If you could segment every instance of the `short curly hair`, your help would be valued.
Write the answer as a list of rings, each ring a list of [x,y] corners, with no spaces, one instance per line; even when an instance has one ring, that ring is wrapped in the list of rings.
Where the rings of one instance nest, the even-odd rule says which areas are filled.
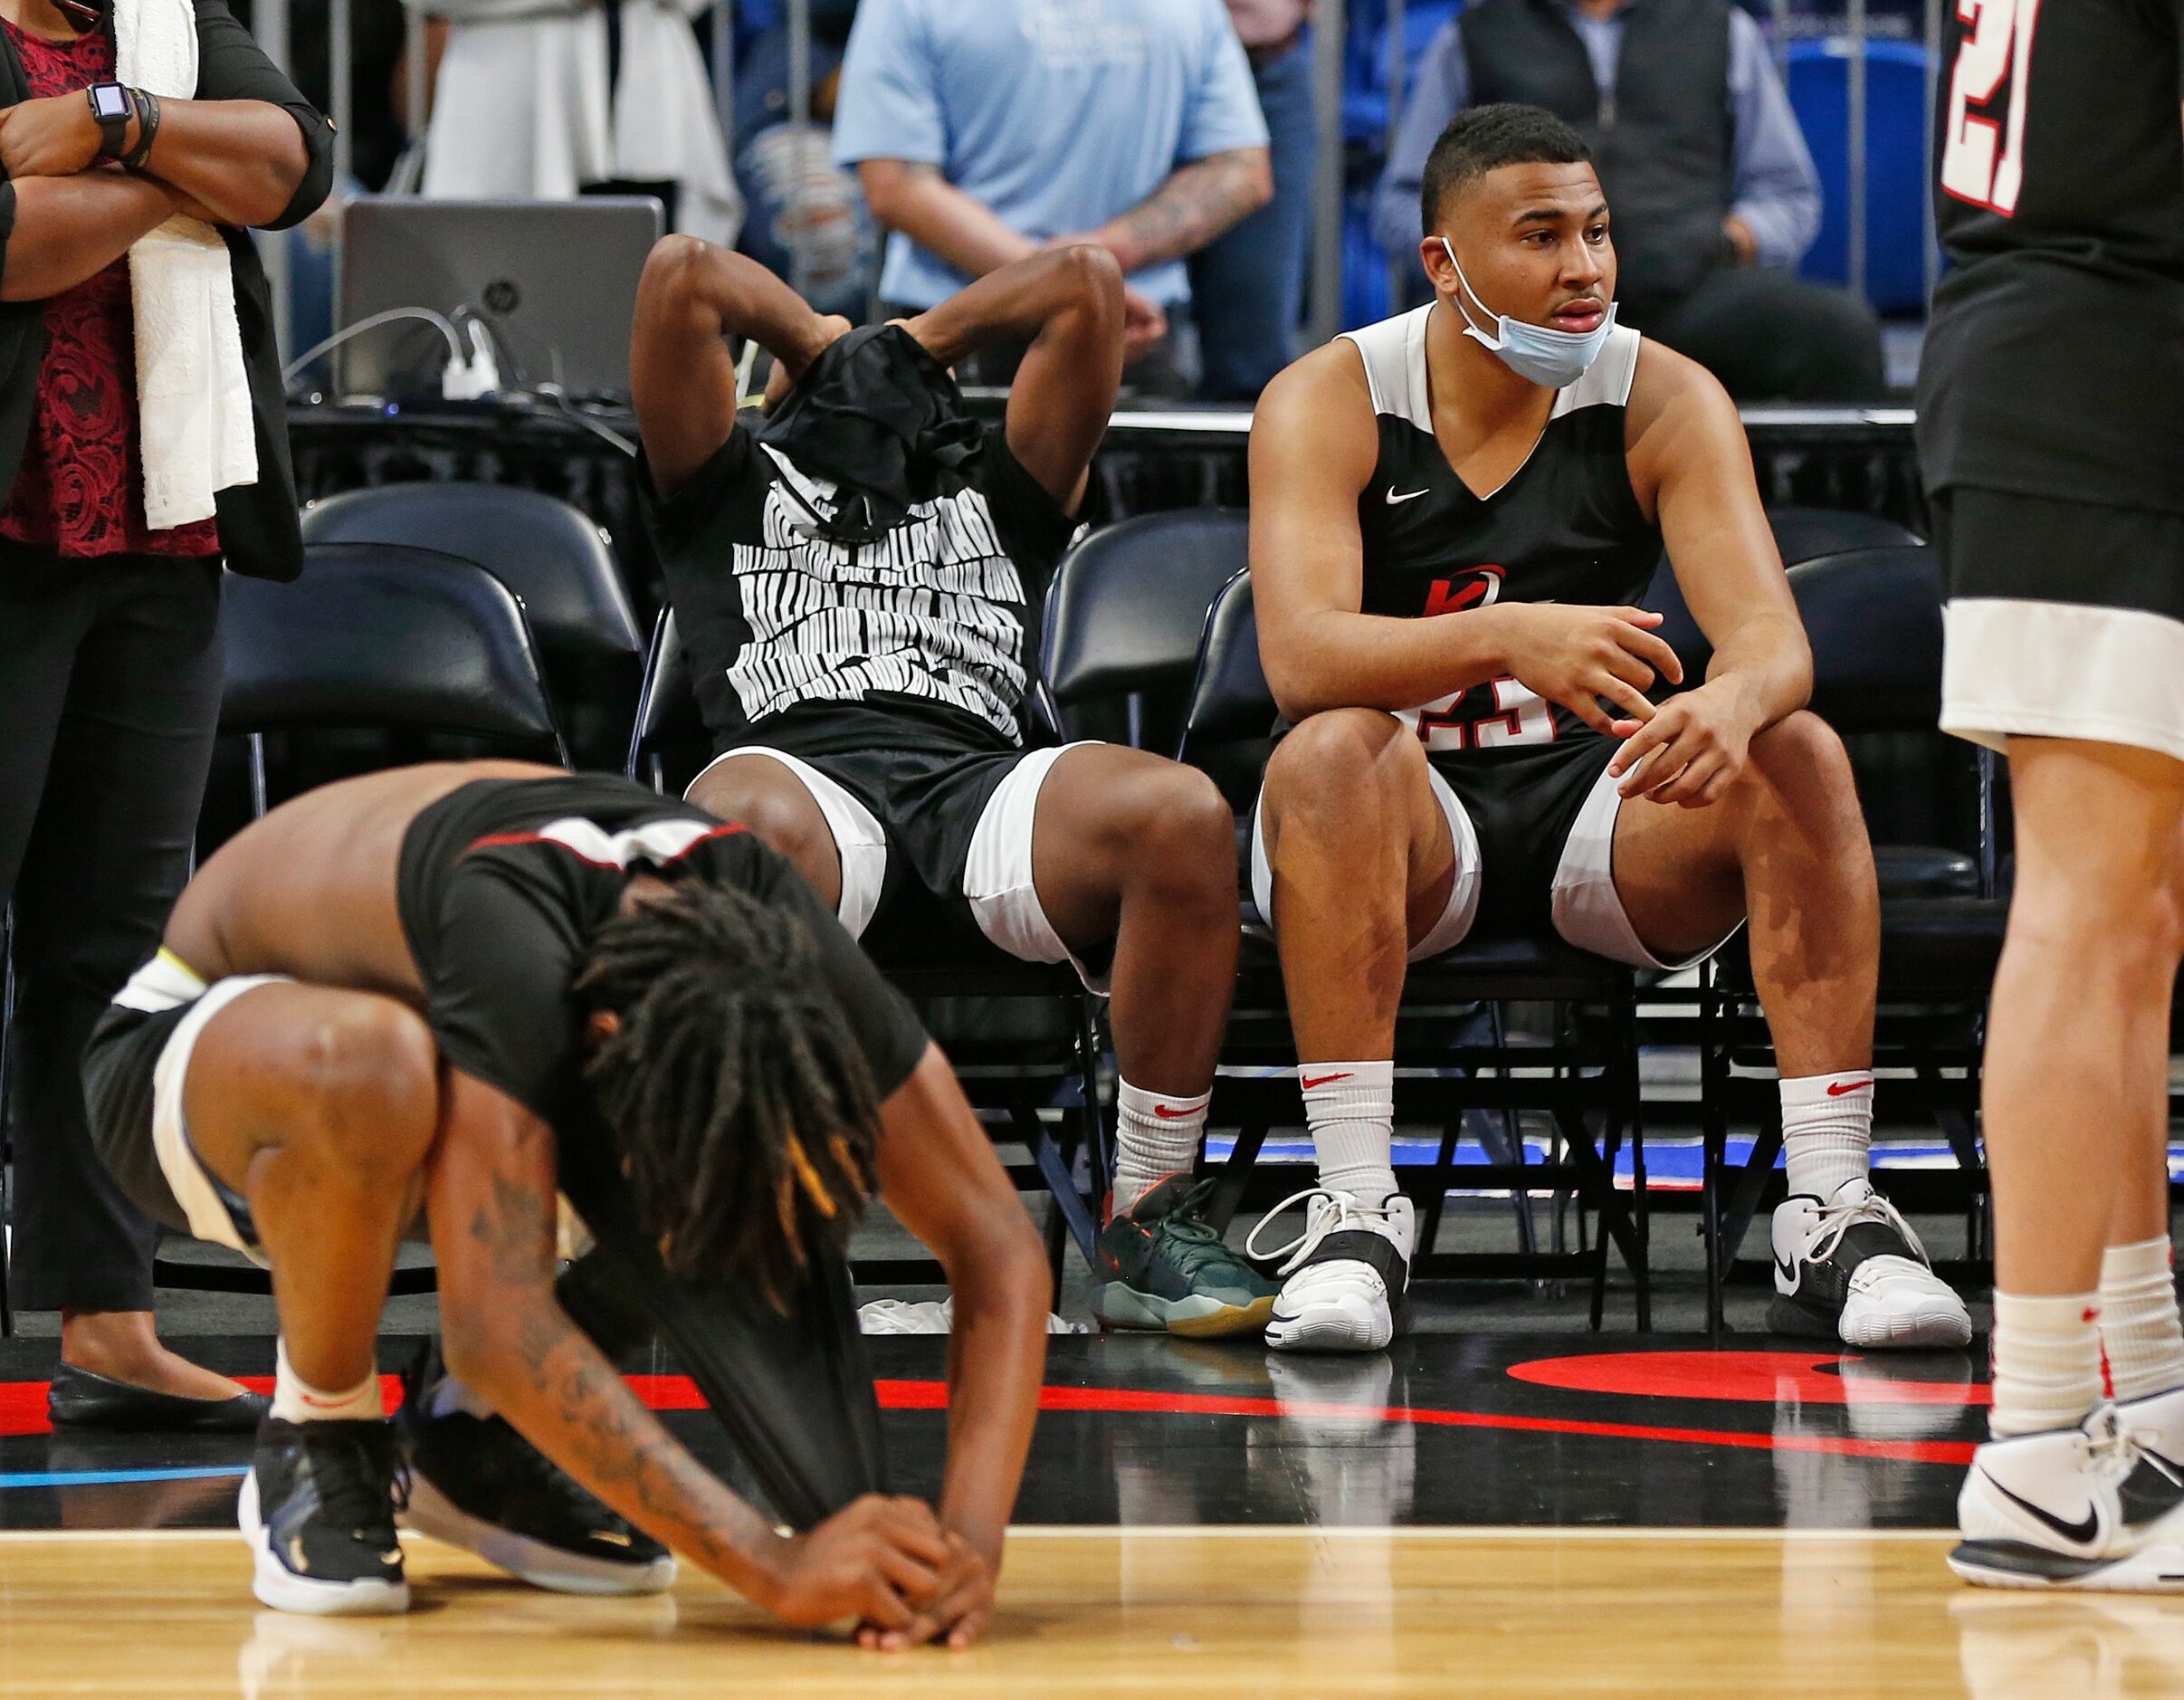
[[[1454,118],[1440,134],[1425,165],[1421,194],[1421,228],[1429,235],[1435,232],[1448,197],[1486,173],[1513,164],[1578,164],[1590,160],[1588,145],[1569,123],[1541,107],[1517,103],[1496,103],[1467,109]]]

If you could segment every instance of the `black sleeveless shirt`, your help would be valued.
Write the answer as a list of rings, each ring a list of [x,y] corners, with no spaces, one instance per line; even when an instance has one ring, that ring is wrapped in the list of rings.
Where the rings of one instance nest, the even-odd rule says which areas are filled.
[[[1525,601],[1608,606],[1636,604],[1662,559],[1659,526],[1645,515],[1630,482],[1626,456],[1625,415],[1642,339],[1635,329],[1617,328],[1588,373],[1558,393],[1550,418],[1530,456],[1496,492],[1477,496],[1458,477],[1433,431],[1426,344],[1429,315],[1452,310],[1438,303],[1345,334],[1363,358],[1378,424],[1378,454],[1372,480],[1359,500],[1363,568],[1361,612],[1392,618],[1454,615],[1499,602]],[[1599,736],[1577,717],[1506,675],[1405,713],[1436,761],[1487,761],[1563,740]]]

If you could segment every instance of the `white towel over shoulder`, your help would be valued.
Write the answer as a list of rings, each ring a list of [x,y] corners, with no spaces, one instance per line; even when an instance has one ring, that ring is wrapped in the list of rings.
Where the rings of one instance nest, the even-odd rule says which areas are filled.
[[[139,239],[129,251],[146,524],[157,531],[214,517],[216,491],[256,482],[258,471],[253,408],[240,338],[229,253],[220,233],[204,221],[177,215]],[[192,0],[117,0],[114,12],[119,80],[165,99],[194,97],[198,77],[198,47]]]

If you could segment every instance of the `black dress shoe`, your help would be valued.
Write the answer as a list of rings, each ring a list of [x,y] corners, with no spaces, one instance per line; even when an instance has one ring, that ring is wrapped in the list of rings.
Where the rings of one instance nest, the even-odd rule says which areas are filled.
[[[224,1399],[206,1399],[167,1394],[114,1380],[63,1362],[55,1371],[48,1390],[48,1415],[52,1425],[139,1431],[253,1432],[272,1408],[268,1396],[245,1391]]]

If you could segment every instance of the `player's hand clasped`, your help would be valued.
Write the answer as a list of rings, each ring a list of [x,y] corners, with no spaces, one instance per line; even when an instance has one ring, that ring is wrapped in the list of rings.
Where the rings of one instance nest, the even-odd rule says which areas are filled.
[[[1612,731],[1627,740],[1608,766],[1608,774],[1621,778],[1620,795],[1695,809],[1716,802],[1744,769],[1750,739],[1760,730],[1731,680],[1719,677],[1705,685],[1670,699],[1642,723],[1635,720],[1617,721]]]
[[[1653,632],[1664,616],[1637,607],[1568,606],[1550,603],[1504,603],[1492,611],[1505,626],[1504,654],[1507,672],[1544,699],[1561,705],[1604,734],[1617,735],[1619,724],[1652,720],[1655,711],[1644,693],[1657,675],[1682,683],[1683,668],[1672,648]],[[1602,697],[1627,712],[1620,721],[1599,707]]]
[[[983,1626],[991,1606],[992,1582],[988,1567],[959,1537],[944,1529],[929,1505],[915,1498],[868,1495],[858,1499],[806,1533],[787,1539],[766,1605],[786,1623],[810,1628],[855,1617],[863,1645],[891,1649],[912,1646],[949,1630],[951,1646],[967,1646]]]

